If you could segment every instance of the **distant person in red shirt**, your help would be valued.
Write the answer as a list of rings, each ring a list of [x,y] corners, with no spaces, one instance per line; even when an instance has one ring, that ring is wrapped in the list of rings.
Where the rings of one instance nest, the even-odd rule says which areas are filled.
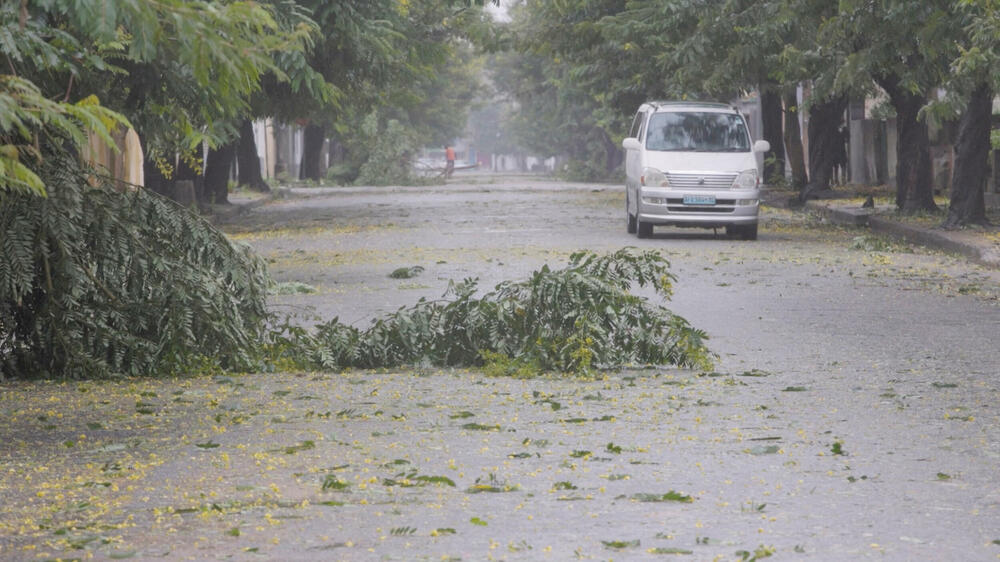
[[[446,146],[446,166],[444,174],[444,178],[450,178],[454,172],[455,162],[456,155],[454,149],[450,146]]]

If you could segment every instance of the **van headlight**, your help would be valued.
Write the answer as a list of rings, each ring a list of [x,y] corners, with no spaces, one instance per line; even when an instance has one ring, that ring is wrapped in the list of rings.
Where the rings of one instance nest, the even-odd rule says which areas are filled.
[[[750,170],[746,170],[738,174],[733,184],[733,189],[752,189],[757,187],[758,176],[756,168]]]
[[[644,168],[642,176],[640,180],[642,186],[663,187],[669,187],[670,185],[666,175],[660,170],[653,168]]]

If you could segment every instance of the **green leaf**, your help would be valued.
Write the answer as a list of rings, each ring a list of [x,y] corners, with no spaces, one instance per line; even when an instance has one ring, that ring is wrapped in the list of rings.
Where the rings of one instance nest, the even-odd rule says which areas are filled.
[[[691,496],[682,494],[674,491],[670,491],[664,494],[655,494],[641,493],[632,495],[631,499],[639,502],[648,503],[673,502],[690,503],[694,501]]]
[[[326,476],[322,484],[321,490],[324,491],[330,490],[339,491],[346,490],[351,484],[341,480],[336,476],[331,474]]]
[[[616,550],[620,550],[628,548],[635,548],[640,546],[640,540],[633,540],[631,541],[601,541],[604,546],[609,549]]]

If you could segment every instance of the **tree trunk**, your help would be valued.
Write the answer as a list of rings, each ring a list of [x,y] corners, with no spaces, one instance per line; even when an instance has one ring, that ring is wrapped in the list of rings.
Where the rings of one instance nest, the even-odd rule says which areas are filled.
[[[782,106],[781,97],[772,84],[761,83],[760,88],[762,115],[762,136],[770,145],[770,150],[765,154],[764,167],[764,181],[768,183],[781,183],[785,178],[785,148],[783,143],[782,122]]]
[[[897,169],[896,178],[897,184],[896,203],[898,208],[905,213],[911,214],[921,211],[936,211],[937,207],[933,199],[933,184],[929,132],[926,124],[918,121],[918,113],[927,101],[924,95],[913,93],[901,85],[894,75],[878,78],[877,83],[886,91],[897,114],[898,141],[897,146]]]
[[[164,196],[171,197],[171,187],[167,179],[156,164],[147,153],[144,159],[144,178],[145,188]]]
[[[809,182],[806,170],[799,117],[800,113],[798,104],[796,88],[785,89],[784,96],[784,142],[787,152],[787,157],[791,170],[791,184],[794,189],[800,190]]]
[[[610,174],[622,163],[624,156],[623,151],[620,144],[614,143],[609,135],[605,131],[601,131],[602,139],[606,154],[605,171]]]
[[[316,181],[320,181],[323,176],[321,166],[323,144],[325,140],[325,126],[310,124],[305,127],[304,134],[304,143],[302,160],[302,164],[300,170],[300,179],[310,179]]]
[[[988,161],[990,149],[990,135],[993,93],[987,82],[982,82],[970,96],[968,107],[960,119],[958,137],[955,147],[956,156],[948,215],[942,226],[950,228],[971,224],[989,225],[985,212],[984,192],[988,174]]]
[[[176,168],[172,179],[174,184],[175,200],[180,201],[185,198],[176,192],[178,183],[185,181],[190,182],[193,187],[195,201],[199,204],[211,203],[205,192],[205,188],[204,179],[202,175],[203,170],[199,170],[194,167],[198,165],[204,166],[204,162],[192,152],[191,156],[187,158],[182,156],[178,160]],[[200,156],[200,147],[197,152]]]
[[[846,96],[839,96],[810,106],[807,132],[809,139],[809,181],[800,194],[799,200],[803,203],[817,193],[828,189],[832,178],[834,168],[839,160],[843,147],[842,136],[840,131],[848,101]]]
[[[257,151],[252,122],[248,119],[244,119],[241,123],[237,152],[238,164],[238,183],[255,191],[270,192],[270,188],[262,176],[261,171],[260,160]]]
[[[232,166],[235,156],[237,143],[233,141],[216,149],[210,149],[208,153],[204,177],[206,199],[211,203],[218,204],[228,204],[228,187]]]

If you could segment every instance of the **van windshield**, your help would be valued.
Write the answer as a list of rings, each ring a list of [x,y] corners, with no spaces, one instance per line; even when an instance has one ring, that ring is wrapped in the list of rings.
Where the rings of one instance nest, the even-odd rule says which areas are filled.
[[[647,131],[646,148],[655,151],[724,152],[750,152],[749,137],[743,120],[739,115],[728,113],[702,112],[665,112],[654,113],[649,122]]]

